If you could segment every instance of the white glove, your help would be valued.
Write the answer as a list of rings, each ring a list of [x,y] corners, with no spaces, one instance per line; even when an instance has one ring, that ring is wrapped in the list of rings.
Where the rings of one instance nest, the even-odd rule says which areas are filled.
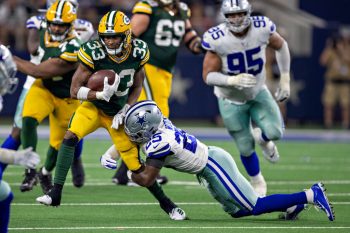
[[[100,158],[100,162],[101,164],[104,168],[113,170],[117,168],[117,161],[112,158],[110,154],[107,153],[103,154]]]
[[[104,80],[104,84],[103,91],[97,92],[96,93],[96,98],[100,100],[104,100],[108,102],[109,102],[110,98],[114,95],[118,88],[120,82],[120,78],[118,74],[116,72],[115,77],[115,79],[113,84],[111,85],[108,84],[108,77],[105,77]]]
[[[227,84],[230,86],[234,86],[239,89],[247,88],[251,88],[255,86],[257,82],[256,77],[250,74],[246,73],[240,73],[242,74],[234,75],[230,76],[227,80]]]
[[[14,164],[23,166],[28,168],[32,168],[32,169],[36,167],[36,165],[38,165],[40,161],[40,158],[38,154],[32,151],[32,147],[29,147],[28,149],[22,150],[17,151],[14,155]]]
[[[289,73],[283,73],[285,74],[281,74],[279,87],[276,92],[275,95],[276,100],[280,102],[281,102],[289,98],[290,96],[290,77]]]
[[[123,124],[124,116],[125,118],[126,113],[130,107],[130,105],[129,104],[125,104],[123,108],[114,116],[113,120],[112,125],[111,127],[117,130],[119,127],[119,126]]]

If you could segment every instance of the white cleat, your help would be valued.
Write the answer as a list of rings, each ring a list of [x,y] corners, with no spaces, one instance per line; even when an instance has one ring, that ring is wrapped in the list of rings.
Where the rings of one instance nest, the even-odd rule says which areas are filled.
[[[267,142],[263,140],[261,136],[262,134],[262,133],[261,129],[257,127],[258,128],[254,128],[252,133],[255,141],[261,147],[263,154],[264,158],[268,161],[272,163],[275,163],[279,161],[280,156],[277,148],[273,141],[269,141]]]
[[[263,176],[261,175],[260,175],[256,178],[252,178],[250,182],[254,190],[260,198],[261,197],[265,197],[267,193],[267,185],[265,180]]]
[[[48,206],[52,204],[52,198],[48,195],[45,195],[41,196],[37,198],[36,199],[37,202],[42,203],[40,204],[48,205]]]
[[[173,220],[180,221],[185,220],[187,219],[185,211],[178,207],[177,207],[173,209],[172,210],[169,214],[170,218]]]

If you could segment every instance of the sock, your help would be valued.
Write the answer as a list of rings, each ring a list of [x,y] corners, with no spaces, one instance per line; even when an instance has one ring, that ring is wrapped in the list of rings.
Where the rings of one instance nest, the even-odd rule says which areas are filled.
[[[75,149],[74,158],[75,160],[80,158],[82,153],[83,145],[83,140],[82,138],[76,146]]]
[[[37,120],[31,117],[24,117],[23,120],[23,126],[21,132],[22,147],[25,148],[32,147],[34,152],[35,150],[36,152],[37,140],[38,142],[37,129],[38,124],[39,124]]]
[[[312,189],[309,189],[305,190],[305,192],[307,199],[308,203],[314,203],[314,193]]]
[[[9,135],[5,140],[1,146],[1,148],[11,149],[14,150],[18,150],[18,149],[21,144],[21,142],[16,140],[10,135]]]
[[[285,211],[289,208],[295,205],[302,204],[306,204],[307,200],[305,192],[298,192],[300,193],[288,194],[277,194],[271,195],[264,197],[258,198],[257,202],[252,211],[253,216],[254,215],[259,215],[264,213],[268,213],[276,211]]]
[[[260,171],[257,175],[250,177],[251,179],[251,181],[260,182],[258,181],[264,180],[264,177],[263,177],[261,172]]]
[[[0,231],[1,233],[4,232],[4,233],[8,232],[8,226],[10,218],[10,205],[13,198],[13,194],[11,191],[8,196],[5,200],[0,201]]]
[[[165,194],[158,182],[154,182],[154,184],[148,187],[147,188],[158,201],[159,201],[160,205],[160,206],[167,214],[171,212],[173,208],[177,207],[177,205],[172,202]]]
[[[57,162],[54,179],[54,183],[57,184],[64,185],[68,171],[71,166],[73,160],[75,147],[74,143],[73,143],[69,140],[64,139],[62,144],[58,153]]]
[[[256,153],[257,152],[253,152],[250,156],[246,157],[246,156],[241,155],[241,160],[249,176],[255,176],[260,172],[259,161],[258,157]]]
[[[58,151],[54,148],[51,146],[49,146],[49,149],[48,149],[45,162],[44,167],[46,170],[46,171],[51,172],[54,168],[56,166]]]
[[[271,140],[262,132],[261,137],[263,141],[268,142]]]

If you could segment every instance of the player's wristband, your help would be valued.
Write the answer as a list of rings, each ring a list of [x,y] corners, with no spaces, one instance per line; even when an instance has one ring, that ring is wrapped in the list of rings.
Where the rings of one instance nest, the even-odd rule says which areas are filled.
[[[88,98],[88,94],[91,89],[83,86],[79,88],[77,95],[77,99],[82,100],[87,100]]]

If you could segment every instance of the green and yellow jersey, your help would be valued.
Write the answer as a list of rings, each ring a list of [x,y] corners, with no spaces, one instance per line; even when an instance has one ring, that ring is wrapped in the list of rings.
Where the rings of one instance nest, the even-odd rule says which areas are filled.
[[[113,116],[126,104],[129,93],[129,88],[133,85],[134,79],[134,74],[142,68],[145,63],[149,60],[150,54],[147,44],[143,41],[139,39],[132,39],[131,44],[128,48],[123,51],[121,56],[112,56],[107,53],[99,40],[92,40],[82,45],[78,54],[78,60],[89,69],[93,72],[106,69],[113,70],[120,76],[120,82],[117,93],[113,95],[109,102],[101,100],[96,100],[92,101],[96,107],[102,110],[106,115]]]
[[[52,58],[59,58],[65,60],[65,61],[74,63],[78,61],[77,56],[81,43],[80,39],[76,37],[74,33],[70,33],[64,41],[58,42],[51,42],[50,37],[45,27],[39,30],[40,40],[40,48],[44,50],[44,53],[41,62],[45,61]],[[70,98],[70,88],[73,75],[76,70],[73,70],[61,76],[58,76],[47,79],[43,79],[43,84],[51,93],[57,97],[62,98]]]
[[[185,3],[179,3],[180,8],[178,13],[174,14],[165,10],[154,1],[140,1],[133,7],[133,14],[146,14],[150,16],[150,23],[147,30],[138,38],[143,40],[148,44],[151,55],[150,59],[148,63],[168,71],[171,72],[175,64],[178,49],[185,33],[185,22],[190,16],[190,11]]]

